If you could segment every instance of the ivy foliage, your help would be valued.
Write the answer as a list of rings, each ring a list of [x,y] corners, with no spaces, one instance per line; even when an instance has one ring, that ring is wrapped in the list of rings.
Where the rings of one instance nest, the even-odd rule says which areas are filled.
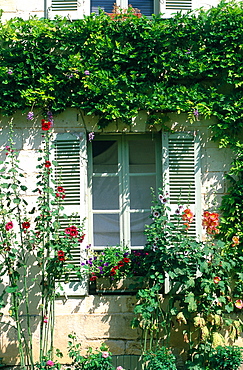
[[[95,115],[99,117],[98,127],[104,127],[112,121],[119,119],[129,125],[141,109],[148,113],[148,121],[149,125],[166,124],[166,114],[170,112],[187,113],[190,121],[211,116],[217,117],[211,128],[214,137],[223,146],[230,145],[235,153],[235,160],[231,172],[233,183],[232,190],[238,189],[238,194],[230,190],[222,205],[223,223],[221,237],[231,244],[232,235],[241,235],[236,218],[243,214],[241,205],[235,210],[234,206],[241,198],[242,191],[243,155],[243,143],[241,139],[243,131],[243,34],[243,2],[228,1],[223,1],[217,6],[205,11],[201,9],[196,12],[189,12],[183,15],[179,13],[167,20],[155,15],[152,19],[135,16],[132,11],[126,14],[113,17],[103,13],[98,16],[93,14],[82,19],[71,22],[63,17],[53,20],[33,18],[26,20],[15,18],[5,23],[0,23],[0,111],[4,114],[11,115],[17,110],[28,112],[35,108],[47,110],[57,113],[71,106],[80,109],[88,115]]]
[[[107,125],[110,121],[121,119],[129,125],[140,110],[146,110],[150,115],[150,124],[157,123],[153,116],[158,112],[188,112],[192,120],[199,114],[206,116],[215,115],[219,121],[213,127],[215,137],[226,143],[233,142],[236,135],[242,130],[243,102],[242,90],[243,60],[243,7],[242,2],[221,2],[219,6],[206,11],[200,10],[196,13],[178,14],[167,20],[155,15],[151,20],[144,17],[139,18],[131,13],[112,19],[102,12],[99,16],[92,15],[73,22],[59,18],[52,20],[33,18],[25,21],[17,17],[0,25],[0,81],[1,85],[0,98],[0,110],[6,114],[12,114],[18,109],[51,107],[53,112],[59,112],[68,107],[80,108],[88,114],[95,114],[100,118],[99,123],[100,127]]]

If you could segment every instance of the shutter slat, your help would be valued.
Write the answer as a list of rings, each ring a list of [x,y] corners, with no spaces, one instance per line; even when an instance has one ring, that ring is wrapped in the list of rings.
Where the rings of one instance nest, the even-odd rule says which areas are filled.
[[[52,0],[52,10],[55,11],[64,11],[62,12],[77,11],[78,9],[78,7],[77,0]]]
[[[201,234],[201,192],[200,187],[201,175],[199,157],[199,138],[193,134],[187,133],[175,133],[173,134],[163,133],[163,169],[165,177],[165,189],[169,194],[171,213],[171,219],[173,222],[175,212],[179,203],[191,209],[195,216],[193,221],[188,231],[189,235],[197,237]]]
[[[179,11],[180,10],[191,10],[192,8],[192,1],[188,0],[166,0],[166,9],[169,10]]]

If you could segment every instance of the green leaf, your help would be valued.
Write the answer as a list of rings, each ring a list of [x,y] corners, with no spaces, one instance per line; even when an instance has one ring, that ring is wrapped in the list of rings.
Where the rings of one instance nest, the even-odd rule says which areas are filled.
[[[8,293],[13,293],[17,291],[18,291],[19,287],[18,289],[18,286],[10,286],[6,287],[5,291]]]

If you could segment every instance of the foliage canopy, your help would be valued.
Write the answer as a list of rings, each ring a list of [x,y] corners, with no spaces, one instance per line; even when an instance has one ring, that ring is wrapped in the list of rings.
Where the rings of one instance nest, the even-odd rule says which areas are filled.
[[[129,125],[132,121],[132,117],[136,116],[139,110],[145,110],[150,114],[149,121],[152,125],[159,122],[154,113],[181,112],[188,112],[191,119],[197,118],[197,114],[204,116],[215,115],[219,120],[213,127],[215,137],[226,143],[233,141],[236,135],[242,130],[243,100],[241,85],[243,72],[243,40],[241,31],[243,26],[243,3],[222,2],[218,7],[213,7],[207,11],[200,10],[196,13],[190,12],[185,15],[178,14],[169,19],[163,19],[158,16],[148,19],[144,17],[139,18],[132,14],[111,19],[108,15],[102,13],[98,16],[92,15],[73,22],[59,18],[52,20],[33,18],[26,21],[16,18],[0,25],[0,39],[1,45],[0,80],[2,88],[0,94],[0,108],[4,114],[12,114],[15,110],[36,107],[51,108],[54,113],[63,110],[67,107],[77,107],[89,114],[99,115],[101,127],[116,119],[121,119]]]

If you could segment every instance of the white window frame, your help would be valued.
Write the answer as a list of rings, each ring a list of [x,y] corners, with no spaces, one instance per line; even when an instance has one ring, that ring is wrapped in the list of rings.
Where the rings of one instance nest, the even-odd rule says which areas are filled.
[[[131,246],[130,243],[131,236],[130,221],[130,215],[137,212],[139,213],[150,212],[150,208],[144,209],[130,210],[129,183],[129,178],[133,176],[150,176],[154,173],[141,173],[135,174],[129,173],[128,143],[132,139],[138,140],[151,137],[152,141],[152,135],[144,134],[111,135],[101,135],[98,140],[118,140],[119,144],[118,151],[118,170],[119,182],[121,184],[121,188],[119,192],[119,199],[120,209],[116,211],[120,217],[120,244],[133,249],[141,249],[145,246]],[[89,180],[88,193],[88,199],[89,208],[88,206],[89,222],[88,226],[89,232],[89,244],[94,245],[93,238],[93,215],[99,213],[99,211],[95,211],[92,208],[92,180],[93,176],[97,177],[102,176],[110,177],[110,174],[93,174],[92,161],[92,145],[89,145],[88,153],[89,163],[88,176]],[[153,139],[156,140],[155,145],[156,169],[154,174],[156,177],[156,187],[155,191],[162,186],[161,163],[161,148],[159,135]],[[105,246],[95,246],[95,250],[102,250]],[[100,211],[102,213],[109,213],[105,211]],[[121,210],[125,205],[124,211]],[[114,213],[111,209],[110,214]],[[119,167],[119,163],[123,164]]]

